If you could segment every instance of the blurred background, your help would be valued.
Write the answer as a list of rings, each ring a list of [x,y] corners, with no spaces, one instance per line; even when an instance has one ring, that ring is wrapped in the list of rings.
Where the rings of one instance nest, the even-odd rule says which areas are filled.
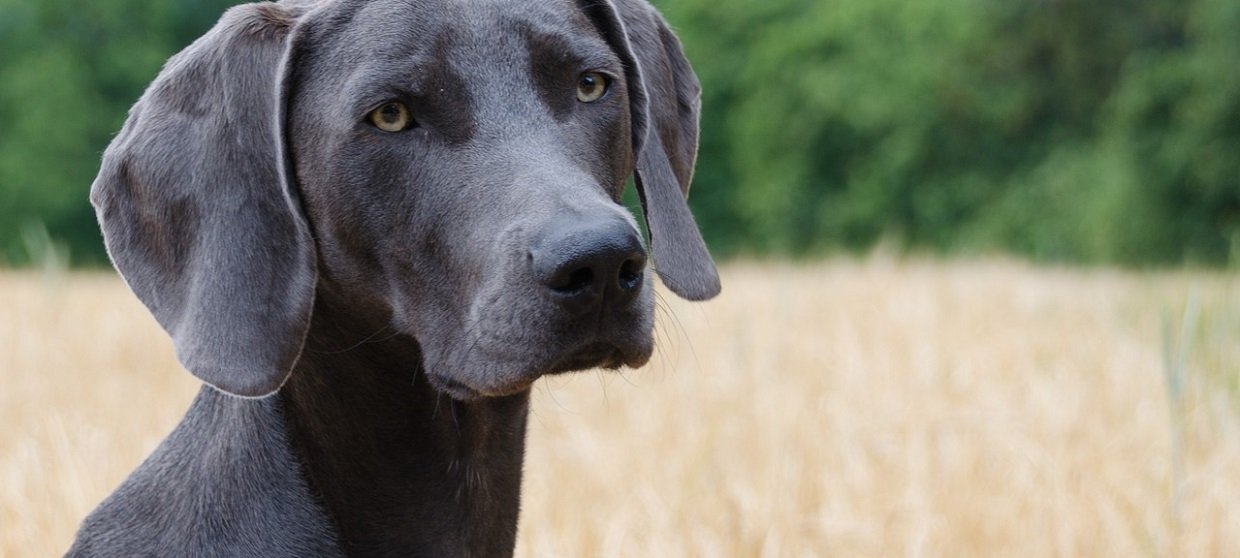
[[[703,85],[702,145],[690,203],[724,275],[724,296],[702,306],[661,295],[658,357],[643,370],[540,382],[535,391],[519,556],[1240,556],[1240,214],[1240,1],[1224,0],[654,0],[679,35]],[[199,385],[178,367],[166,337],[109,268],[87,194],[104,148],[164,60],[210,28],[231,0],[0,0],[0,557],[53,555],[65,551],[77,524],[176,423]]]
[[[1185,264],[1225,266],[1240,260],[1240,3],[1233,0],[661,0],[657,3],[678,31],[705,87],[701,154],[691,203],[715,254],[814,256],[844,251],[865,252],[880,242],[896,248],[947,254],[1012,253],[1038,261],[1140,266]],[[0,1],[0,261],[19,267],[51,251],[77,265],[102,265],[106,260],[86,195],[104,148],[163,61],[211,26],[230,0]]]

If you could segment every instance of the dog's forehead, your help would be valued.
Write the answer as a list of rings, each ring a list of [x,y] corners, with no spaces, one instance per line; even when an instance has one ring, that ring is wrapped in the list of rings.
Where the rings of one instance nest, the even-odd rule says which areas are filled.
[[[526,0],[373,0],[365,3],[340,2],[323,14],[333,35],[329,41],[339,48],[374,56],[398,58],[427,53],[435,48],[435,55],[466,57],[498,53],[515,54],[532,40],[553,41],[564,47],[587,51],[606,46],[601,37],[585,15],[572,0],[541,0],[533,2]]]
[[[339,123],[352,122],[388,98],[403,97],[416,99],[422,116],[442,120],[436,127],[448,133],[451,144],[465,144],[486,126],[485,137],[504,137],[506,132],[545,118],[562,119],[571,111],[563,105],[571,101],[578,71],[605,70],[623,80],[623,68],[617,55],[574,0],[373,0],[366,3],[339,1],[313,13],[304,26],[297,56],[302,73],[296,96],[313,101],[298,105],[317,115],[336,115]]]

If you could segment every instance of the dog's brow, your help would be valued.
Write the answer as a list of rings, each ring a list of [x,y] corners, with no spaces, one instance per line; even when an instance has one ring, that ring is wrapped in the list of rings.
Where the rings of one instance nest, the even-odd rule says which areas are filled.
[[[585,65],[599,69],[620,68],[620,62],[617,56],[593,27],[582,22],[580,28],[568,33],[560,26],[547,26],[527,21],[520,21],[513,24],[513,28],[520,35],[527,45],[549,45],[557,50],[545,54],[554,54],[574,59]],[[532,57],[539,53],[529,51]]]
[[[447,42],[441,37],[435,40],[429,52],[424,55],[409,55],[377,64],[352,76],[344,92],[348,117],[360,121],[372,110],[385,101],[400,100],[413,103],[414,118],[437,129],[449,143],[457,145],[466,143],[474,134],[474,97],[466,81],[450,61]]]
[[[531,26],[522,26],[519,30],[529,59],[528,63],[531,79],[543,102],[550,110],[555,119],[562,121],[571,113],[575,101],[571,93],[578,72],[590,70],[606,72],[617,78],[624,76],[620,61],[601,40],[572,36],[535,29]]]

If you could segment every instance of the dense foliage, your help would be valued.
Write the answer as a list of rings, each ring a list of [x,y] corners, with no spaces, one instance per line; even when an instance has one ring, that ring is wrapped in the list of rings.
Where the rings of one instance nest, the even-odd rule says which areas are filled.
[[[943,252],[1011,251],[1043,260],[1135,264],[1240,264],[1240,1],[1215,0],[657,0],[683,39],[704,84],[703,148],[691,203],[716,253],[818,254],[840,249],[865,250],[877,243]],[[19,264],[38,251],[44,230],[71,248],[75,262],[100,262],[103,255],[86,195],[103,147],[164,59],[209,27],[227,2],[212,0],[74,2],[70,0],[0,0],[0,219],[0,258]]]
[[[105,146],[122,125],[128,109],[159,70],[165,59],[206,31],[232,2],[225,0],[181,0],[152,2],[141,0],[103,0],[84,2],[76,0],[0,0],[0,263],[20,264],[47,254],[49,236],[78,263],[100,263],[107,260],[87,195]]]

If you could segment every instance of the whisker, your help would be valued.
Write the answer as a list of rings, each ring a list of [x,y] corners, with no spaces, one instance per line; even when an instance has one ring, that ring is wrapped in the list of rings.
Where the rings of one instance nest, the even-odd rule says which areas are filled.
[[[555,396],[554,390],[548,383],[544,383],[548,387],[546,392],[549,398],[560,410],[571,413]]]
[[[602,369],[594,368],[594,375],[597,379],[603,393],[606,407],[610,408],[609,394],[607,388],[607,383],[604,377]]]
[[[687,330],[677,314],[671,308],[667,302],[657,290],[656,292],[657,300],[663,303],[659,305],[673,321],[678,334],[678,338],[683,340],[689,351],[694,364],[695,369],[702,370],[701,362],[697,353],[692,339],[688,334]]]
[[[537,421],[539,425],[546,429],[547,424],[543,421],[538,408],[532,404],[529,407],[529,416],[533,417]],[[537,382],[533,388],[546,394],[546,386],[545,382]]]
[[[340,354],[353,350],[369,342],[381,342],[392,338],[399,334],[399,331],[392,327],[391,324],[386,324],[374,332],[366,336],[361,340],[345,348],[338,350],[312,350],[317,354],[333,355]],[[381,339],[376,340],[375,338],[390,328],[392,329],[392,334]]]
[[[656,290],[656,316],[665,316],[665,319],[656,319],[656,323],[655,332],[658,337],[658,341],[655,346],[655,352],[665,363],[669,359],[663,358],[671,355],[667,351],[674,345],[673,340],[664,329],[662,325],[667,324],[669,319],[672,327],[676,327],[675,316],[666,300]]]

